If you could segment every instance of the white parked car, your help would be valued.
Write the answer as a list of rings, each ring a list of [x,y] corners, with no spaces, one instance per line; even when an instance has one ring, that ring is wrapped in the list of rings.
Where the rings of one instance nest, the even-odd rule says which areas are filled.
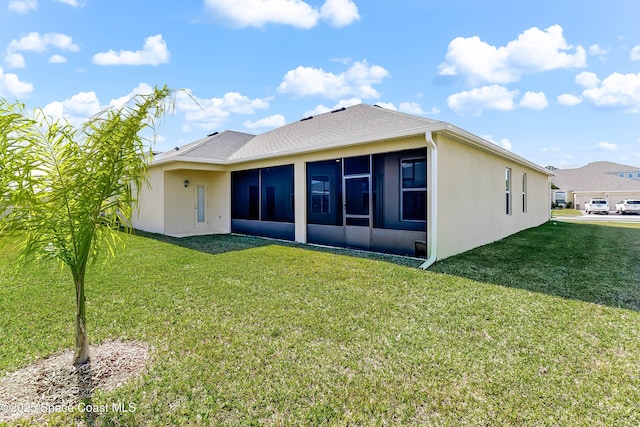
[[[586,214],[594,213],[609,214],[609,206],[607,201],[603,199],[590,199],[585,205],[585,210]]]
[[[640,199],[624,199],[615,204],[615,211],[620,214],[629,214],[631,213],[640,214]]]

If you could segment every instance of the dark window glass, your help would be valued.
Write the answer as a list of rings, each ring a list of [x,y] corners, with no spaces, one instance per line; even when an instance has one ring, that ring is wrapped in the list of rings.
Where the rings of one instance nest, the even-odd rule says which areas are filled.
[[[331,188],[329,176],[312,176],[311,181],[311,196],[312,200],[311,213],[329,213],[330,211]]]
[[[231,176],[232,182],[232,219],[259,220],[259,170],[248,170],[244,171],[232,172]]]
[[[351,226],[359,226],[368,227],[369,225],[369,218],[357,218],[347,217],[346,220],[346,225]]]
[[[262,201],[262,221],[293,222],[294,218],[293,206],[294,202],[293,194],[294,190],[293,179],[293,166],[290,165],[261,169]]]
[[[507,215],[511,215],[511,169],[507,168],[505,170],[505,182],[506,200],[505,211]]]
[[[411,188],[426,188],[426,159],[416,159],[414,160],[406,160],[402,161],[402,186],[404,189]]]
[[[426,158],[419,158],[417,159],[406,159],[401,161],[401,202],[402,206],[401,217],[401,221],[426,221]]]
[[[369,215],[369,178],[351,178],[345,180],[346,202],[346,215]]]
[[[307,195],[307,220],[308,224],[329,225],[343,226],[342,178],[342,164],[340,160],[333,160],[314,162],[307,163]]]
[[[402,208],[403,220],[408,221],[426,221],[426,192],[422,191],[408,191],[403,194]]]
[[[255,219],[255,220],[259,219],[259,193],[257,185],[250,185],[249,188],[249,200],[248,204],[249,216],[247,219]]]
[[[370,174],[370,156],[360,156],[358,157],[345,158],[344,161],[345,175]]]

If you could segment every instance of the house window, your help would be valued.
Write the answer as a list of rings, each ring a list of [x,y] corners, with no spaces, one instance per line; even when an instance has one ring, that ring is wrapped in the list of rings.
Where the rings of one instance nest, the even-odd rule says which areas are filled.
[[[618,173],[619,178],[620,177],[623,177],[624,179],[625,175],[624,173]]]
[[[294,204],[293,165],[241,171],[232,172],[232,219],[236,219],[260,221],[293,222],[294,218],[293,208]]]
[[[527,212],[527,174],[523,172],[522,177],[522,212],[525,213]]]
[[[634,176],[633,173],[628,173],[627,176],[629,179],[633,179]]]
[[[307,223],[318,225],[330,225],[343,226],[342,177],[342,159],[335,159],[323,161],[307,163]]]
[[[511,169],[506,167],[505,172],[505,179],[506,185],[505,189],[506,201],[505,211],[507,215],[511,215],[512,211],[511,206],[512,206],[511,199]]]
[[[293,165],[285,165],[276,167],[264,168],[260,170],[261,174],[261,196],[262,208],[261,221],[290,222],[294,222],[294,212],[293,208],[294,204],[293,196],[294,192]]]
[[[259,220],[260,194],[259,190],[260,182],[259,184],[260,177],[259,170],[253,170],[241,171],[232,173],[232,219]]]
[[[564,191],[558,191],[554,192],[554,202],[557,204],[565,204],[566,202],[566,192]]]
[[[640,179],[640,173],[637,173],[636,176],[636,178]]]
[[[426,221],[426,158],[418,158],[416,159],[406,159],[401,161],[401,221]]]
[[[311,181],[311,213],[329,213],[330,211],[331,190],[330,181],[330,177],[325,175],[326,176],[312,176]]]

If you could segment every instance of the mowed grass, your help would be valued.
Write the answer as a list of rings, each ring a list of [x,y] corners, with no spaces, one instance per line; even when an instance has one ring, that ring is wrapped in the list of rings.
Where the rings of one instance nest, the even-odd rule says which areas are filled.
[[[236,236],[202,237],[178,240],[125,235],[127,248],[107,263],[94,266],[87,280],[89,332],[92,343],[112,338],[143,340],[152,346],[153,359],[143,376],[110,393],[95,393],[92,405],[133,402],[136,412],[106,412],[93,421],[98,425],[533,425],[628,426],[640,424],[640,331],[638,258],[640,230],[565,223],[550,223],[439,263],[429,272],[379,259],[368,259]],[[67,273],[54,264],[32,264],[13,277],[7,273],[16,243],[3,239],[0,250],[0,375],[73,345],[74,293]],[[84,414],[52,414],[50,424],[71,425]]]

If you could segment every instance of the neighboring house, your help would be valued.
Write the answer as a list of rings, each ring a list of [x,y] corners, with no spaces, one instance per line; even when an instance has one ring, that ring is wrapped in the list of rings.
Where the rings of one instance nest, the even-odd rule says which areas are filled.
[[[139,214],[133,221],[138,229],[175,236],[233,232],[316,244],[359,248],[398,254],[428,256],[425,267],[436,260],[492,242],[521,230],[540,225],[549,219],[549,177],[552,173],[494,144],[447,123],[392,111],[376,106],[362,104],[306,118],[259,135],[224,131],[156,156],[150,165],[150,189],[142,189],[139,201]]]
[[[551,201],[558,203],[572,203],[576,209],[584,209],[584,205],[590,198],[599,198],[607,200],[612,211],[616,203],[620,200],[628,198],[640,198],[640,168],[603,161],[599,161],[574,169],[556,169],[552,171],[556,176],[551,180],[554,187],[551,191]]]

